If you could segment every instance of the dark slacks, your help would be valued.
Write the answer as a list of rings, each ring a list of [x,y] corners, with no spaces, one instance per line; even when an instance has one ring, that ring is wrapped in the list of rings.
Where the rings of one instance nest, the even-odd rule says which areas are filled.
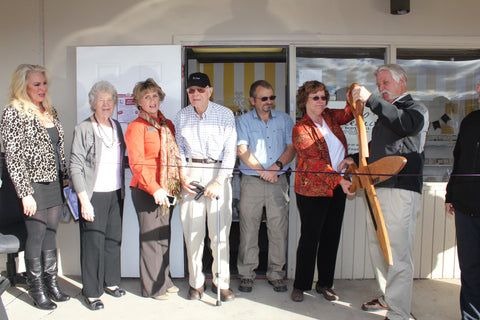
[[[162,216],[162,206],[155,204],[153,196],[142,190],[137,188],[132,188],[132,199],[136,210],[139,223],[140,235],[140,271],[142,295],[145,297],[154,297],[166,294],[166,289],[172,287],[173,283],[170,277],[169,257],[170,241],[170,223],[173,207],[171,207],[168,213]]]
[[[473,217],[463,213],[455,209],[455,217],[457,244],[458,255],[461,275],[460,307],[462,315],[462,319],[480,319],[480,217]]]
[[[120,284],[121,276],[121,249],[122,231],[123,201],[120,190],[109,192],[94,192],[91,199],[91,203],[94,209],[95,218],[93,222],[89,222],[80,217],[81,262],[81,267],[83,288],[82,292],[84,296],[92,298],[97,298],[102,295],[105,286],[114,286]]]
[[[296,270],[295,275],[294,288],[306,291],[312,289],[312,285],[315,267],[315,263],[317,263],[318,278],[318,286],[331,288],[333,284],[336,260],[342,225],[343,220],[346,196],[340,187],[336,187],[333,197],[312,197],[296,194],[296,199],[301,221],[301,233],[297,251]]]

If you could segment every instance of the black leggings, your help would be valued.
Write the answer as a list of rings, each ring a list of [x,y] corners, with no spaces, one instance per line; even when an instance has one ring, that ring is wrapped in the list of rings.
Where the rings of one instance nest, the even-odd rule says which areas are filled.
[[[56,232],[58,225],[62,206],[55,206],[47,209],[39,210],[32,216],[25,218],[25,224],[27,232],[27,236],[25,248],[25,257],[29,259],[41,257],[41,251],[56,249]]]

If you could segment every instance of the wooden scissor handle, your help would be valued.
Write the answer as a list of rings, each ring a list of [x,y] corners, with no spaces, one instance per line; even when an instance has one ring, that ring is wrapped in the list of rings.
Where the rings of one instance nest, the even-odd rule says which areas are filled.
[[[353,83],[350,87],[349,91],[350,93],[350,97],[348,97],[349,105],[351,106],[353,114],[356,116],[361,116],[363,115],[364,103],[358,100],[354,102],[351,94],[352,90],[356,87],[360,87],[361,86],[356,83]]]

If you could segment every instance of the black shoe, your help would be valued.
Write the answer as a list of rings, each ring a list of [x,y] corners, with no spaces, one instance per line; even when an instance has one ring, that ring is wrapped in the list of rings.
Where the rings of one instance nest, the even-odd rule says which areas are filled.
[[[250,292],[252,291],[253,283],[253,279],[247,278],[242,278],[238,289],[242,292]]]
[[[64,302],[69,300],[70,296],[66,294],[61,291],[58,285],[57,275],[58,271],[57,262],[57,249],[51,250],[46,250],[42,252],[43,268],[43,276],[44,282],[48,296],[53,300],[57,302]]]
[[[104,291],[108,294],[118,298],[124,296],[126,294],[125,290],[117,286],[115,289],[111,289],[107,287],[104,288]]]
[[[296,302],[302,302],[304,299],[304,295],[303,291],[299,289],[293,288],[291,295],[291,299]]]
[[[280,279],[277,279],[273,280],[268,280],[268,283],[273,286],[273,290],[277,292],[286,292],[287,290],[287,285],[283,282],[284,281]]]
[[[47,295],[47,291],[44,284],[43,279],[41,257],[36,257],[38,258],[25,259],[26,272],[27,276],[28,293],[33,300],[35,307],[36,305],[39,309],[48,310],[53,310],[57,308],[57,305],[49,299]]]
[[[93,311],[104,309],[104,305],[102,301],[99,299],[90,300],[90,299],[82,295],[84,303],[86,304],[87,308],[88,308]]]
[[[316,288],[317,293],[322,294],[326,300],[331,301],[335,301],[339,299],[338,295],[337,295],[333,289],[333,288],[324,287],[320,286],[317,285]]]

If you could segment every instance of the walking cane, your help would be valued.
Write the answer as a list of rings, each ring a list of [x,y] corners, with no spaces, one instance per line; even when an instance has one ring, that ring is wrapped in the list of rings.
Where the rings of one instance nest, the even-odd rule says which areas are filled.
[[[217,297],[216,306],[221,306],[220,284],[220,270],[221,266],[220,259],[220,219],[219,202],[219,198],[217,195],[216,199],[217,207],[217,271],[216,275],[217,281]]]

